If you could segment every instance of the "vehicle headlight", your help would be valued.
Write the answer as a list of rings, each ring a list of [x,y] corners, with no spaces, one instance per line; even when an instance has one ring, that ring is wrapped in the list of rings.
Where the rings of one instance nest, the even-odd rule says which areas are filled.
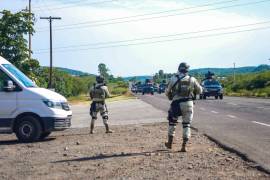
[[[203,92],[207,92],[209,91],[205,88],[204,87]]]
[[[43,100],[44,104],[48,106],[50,108],[62,109],[62,105],[61,102],[58,102],[50,100]]]

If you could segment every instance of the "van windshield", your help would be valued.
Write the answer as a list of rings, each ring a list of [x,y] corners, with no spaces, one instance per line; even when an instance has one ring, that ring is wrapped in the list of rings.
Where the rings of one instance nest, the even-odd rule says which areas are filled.
[[[11,64],[3,64],[3,65],[7,71],[8,70],[13,76],[15,76],[17,80],[18,80],[27,87],[37,87],[34,82],[29,79],[26,75],[21,72],[21,71]]]

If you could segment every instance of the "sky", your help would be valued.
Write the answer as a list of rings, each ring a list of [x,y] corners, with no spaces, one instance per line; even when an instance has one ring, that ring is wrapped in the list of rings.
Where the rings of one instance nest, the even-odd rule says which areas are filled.
[[[51,16],[61,17],[61,20],[53,20],[53,66],[75,69],[94,74],[98,73],[98,63],[105,63],[110,70],[110,73],[116,76],[152,75],[161,69],[168,73],[176,72],[180,62],[186,62],[191,65],[191,69],[211,67],[221,68],[230,67],[235,63],[236,67],[249,66],[256,66],[260,64],[270,64],[270,51],[270,0],[32,0],[32,11],[35,15],[35,33],[32,38],[33,58],[37,58],[42,66],[49,66],[49,22],[39,18]],[[28,6],[28,0],[0,0],[0,11],[4,9],[16,12]]]

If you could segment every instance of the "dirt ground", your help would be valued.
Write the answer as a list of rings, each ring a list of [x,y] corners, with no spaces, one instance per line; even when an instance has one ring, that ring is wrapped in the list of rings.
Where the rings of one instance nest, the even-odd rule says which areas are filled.
[[[55,132],[46,141],[26,144],[19,144],[14,135],[0,135],[0,179],[106,179],[253,179],[270,179],[270,175],[260,171],[255,168],[253,163],[243,161],[240,157],[232,153],[225,151],[196,131],[192,132],[191,142],[187,153],[179,152],[181,144],[181,129],[179,125],[173,150],[166,150],[164,146],[167,134],[167,123],[161,123],[157,124],[120,126],[113,126],[114,134],[105,134],[104,127],[97,127],[95,134],[89,136],[87,128],[79,129],[72,129],[61,132]]]

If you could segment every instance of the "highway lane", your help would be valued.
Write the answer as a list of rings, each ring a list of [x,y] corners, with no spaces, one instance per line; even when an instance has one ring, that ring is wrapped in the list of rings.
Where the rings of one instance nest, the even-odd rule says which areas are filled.
[[[223,144],[240,152],[259,164],[270,172],[270,99],[243,98],[237,97],[224,97],[224,100],[215,100],[213,97],[206,100],[197,100],[195,106],[195,116],[192,125],[200,131],[214,138]],[[157,94],[153,96],[149,95],[137,95],[137,97],[144,101],[161,110],[167,112],[170,104],[164,95]]]

